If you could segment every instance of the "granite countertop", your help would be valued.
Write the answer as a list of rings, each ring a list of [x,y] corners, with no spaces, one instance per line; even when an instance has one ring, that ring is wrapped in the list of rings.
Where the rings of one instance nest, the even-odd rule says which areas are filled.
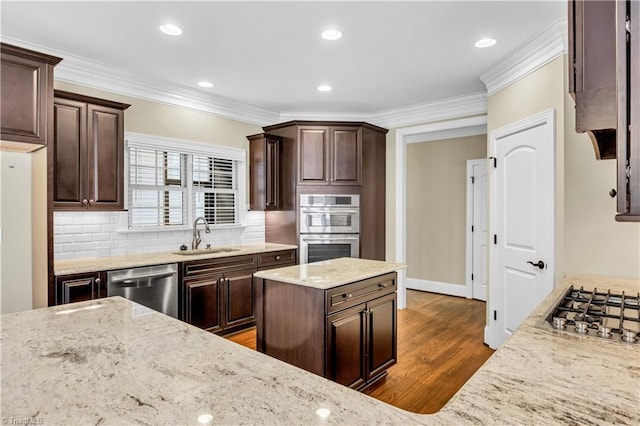
[[[439,413],[421,416],[404,411],[297,368],[121,298],[115,297],[12,314],[2,315],[1,409],[4,422],[42,424],[209,424],[270,424],[567,424],[640,424],[640,343],[626,344],[545,329],[540,324],[546,313],[571,283],[591,287],[639,290],[638,281],[614,281],[595,278],[570,277],[555,289],[515,333],[460,390]]]
[[[204,249],[202,254],[188,255],[173,254],[179,250],[172,252],[147,253],[95,258],[60,260],[54,262],[54,275],[62,275],[122,269],[143,266],[147,266],[171,263],[175,263],[212,258],[217,258],[247,255],[284,250],[297,249],[297,246],[292,245],[269,243],[259,243],[255,244],[247,244],[224,246],[235,251],[212,253],[208,253]],[[212,247],[213,250],[220,247]]]
[[[254,277],[322,289],[327,289],[365,279],[406,268],[405,264],[355,258],[340,258],[330,260],[286,267],[257,272]]]

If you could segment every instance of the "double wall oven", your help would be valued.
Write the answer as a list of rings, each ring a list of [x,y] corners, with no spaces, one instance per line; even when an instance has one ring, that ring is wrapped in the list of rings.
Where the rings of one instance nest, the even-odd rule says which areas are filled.
[[[356,194],[300,194],[300,245],[300,264],[309,263],[341,257],[359,257],[360,233],[360,196]]]

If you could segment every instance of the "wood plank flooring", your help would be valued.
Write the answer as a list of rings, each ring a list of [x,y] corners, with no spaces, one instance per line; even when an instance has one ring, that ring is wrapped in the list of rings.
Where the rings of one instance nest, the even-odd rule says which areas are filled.
[[[483,337],[485,321],[485,302],[412,290],[407,290],[407,308],[398,312],[398,363],[388,370],[389,374],[385,380],[364,392],[370,396],[400,408],[417,413],[434,413],[440,409],[491,355],[494,351],[483,344]],[[255,328],[227,337],[232,341],[255,350],[256,344]]]

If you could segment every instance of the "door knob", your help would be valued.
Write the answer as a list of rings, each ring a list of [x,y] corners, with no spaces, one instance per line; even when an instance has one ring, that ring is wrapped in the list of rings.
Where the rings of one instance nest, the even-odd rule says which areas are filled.
[[[527,263],[532,264],[530,265],[535,266],[538,267],[540,269],[544,269],[545,267],[545,263],[541,260],[535,263],[531,261],[527,261]]]

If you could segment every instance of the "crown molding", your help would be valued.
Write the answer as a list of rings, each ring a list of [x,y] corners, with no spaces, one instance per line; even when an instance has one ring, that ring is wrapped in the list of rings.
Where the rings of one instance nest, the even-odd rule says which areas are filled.
[[[216,95],[211,95],[164,80],[150,77],[141,77],[105,64],[60,51],[37,45],[2,35],[3,42],[61,57],[64,59],[54,69],[54,79],[145,100],[207,112],[226,118],[261,126],[272,124],[279,120],[279,113]]]
[[[480,76],[480,80],[484,83],[487,89],[487,96],[491,96],[500,90],[538,69],[567,52],[568,23],[566,17],[555,20],[546,27],[538,32],[514,49],[501,60]]]
[[[487,113],[487,95],[483,92],[449,98],[376,113],[365,113],[359,114],[343,113],[283,112],[280,116],[281,121],[304,120],[345,121],[365,121],[378,126],[388,128],[396,128],[425,123],[440,121],[485,114]]]

